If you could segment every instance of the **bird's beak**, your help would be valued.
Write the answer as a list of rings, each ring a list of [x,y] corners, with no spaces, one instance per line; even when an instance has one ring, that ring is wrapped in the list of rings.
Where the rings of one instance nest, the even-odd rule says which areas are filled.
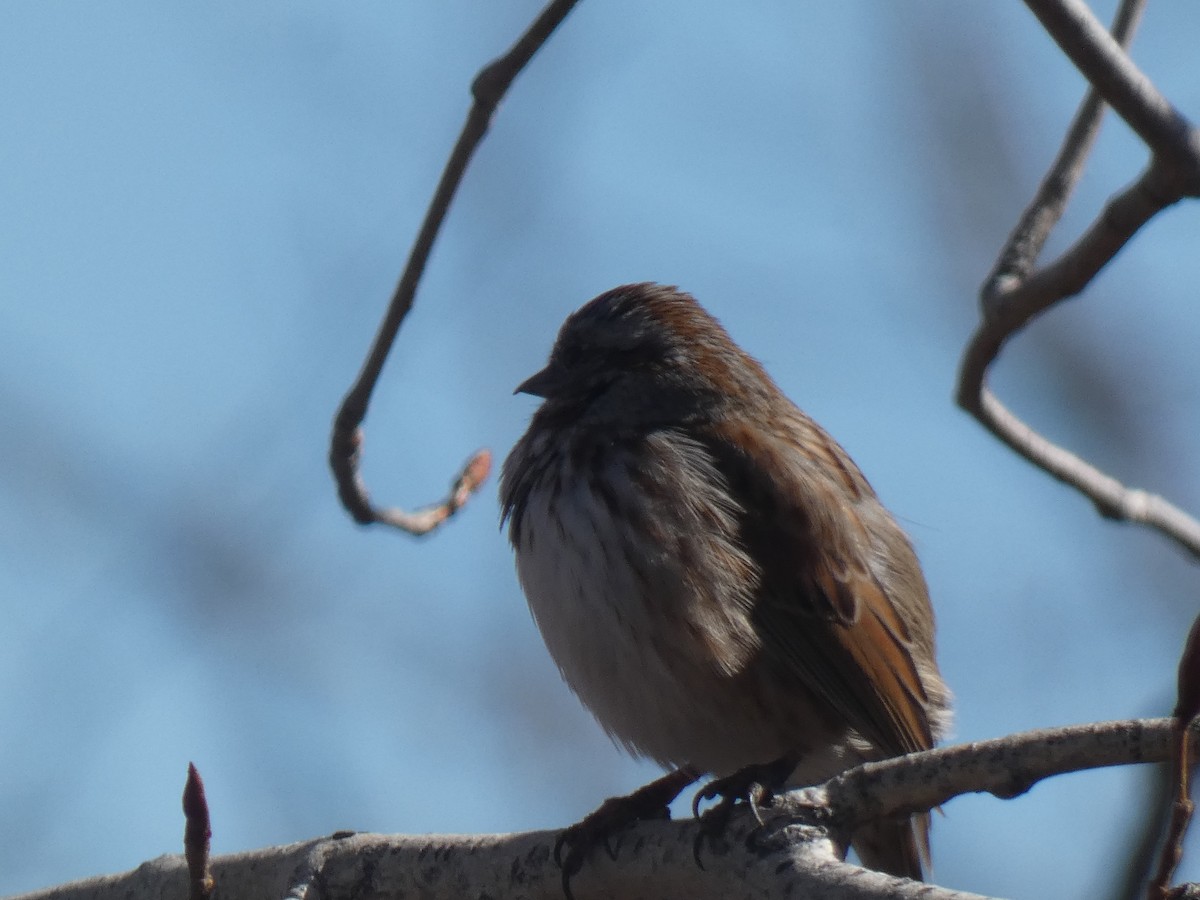
[[[555,389],[560,382],[560,370],[552,364],[548,364],[545,368],[525,380],[514,390],[514,394],[523,393],[543,398],[547,398]]]

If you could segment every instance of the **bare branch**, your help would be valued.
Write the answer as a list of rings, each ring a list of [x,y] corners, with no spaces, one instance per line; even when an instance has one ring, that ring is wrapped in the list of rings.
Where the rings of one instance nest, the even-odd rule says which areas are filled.
[[[1024,457],[1057,479],[1076,488],[1089,498],[1105,518],[1149,525],[1195,556],[1200,557],[1200,522],[1160,496],[1138,489],[1129,488],[1075,454],[1043,437],[1010,412],[990,391],[984,390],[977,399],[979,406],[976,416],[989,430]]]
[[[345,833],[306,843],[214,858],[212,864],[221,900],[257,900],[286,897],[307,900],[373,900],[416,895],[431,900],[498,895],[515,900],[563,900],[559,871],[551,859],[553,831],[513,835],[377,835]],[[773,847],[747,841],[756,824],[750,816],[740,816],[730,827],[728,846],[702,870],[691,857],[696,823],[647,822],[613,839],[616,861],[596,852],[571,886],[577,900],[674,898],[695,900],[804,897],[808,900],[988,900],[981,896],[899,879],[840,862],[830,843],[789,834],[790,842],[772,842]],[[9,900],[132,900],[186,896],[188,870],[181,856],[164,856],[125,874],[82,881]]]
[[[1174,795],[1173,780],[1168,767],[1162,766],[1145,773],[1143,783],[1133,790],[1142,797],[1141,809],[1130,811],[1131,815],[1137,815],[1142,821],[1130,821],[1127,842],[1130,852],[1120,875],[1109,879],[1109,900],[1141,900],[1160,854],[1162,831],[1161,812],[1167,808]]]
[[[1200,715],[1200,614],[1190,628],[1180,660],[1177,679],[1177,702],[1173,714],[1185,726]]]
[[[929,810],[965,793],[987,792],[1006,800],[1021,795],[1043,778],[1089,769],[1169,760],[1173,749],[1175,732],[1173,718],[1106,722],[1031,731],[991,740],[935,749],[850,769],[815,790],[823,793],[835,816],[851,829],[860,822],[895,813]]]
[[[1046,439],[1007,409],[985,386],[986,371],[1006,341],[1029,320],[1063,298],[1077,294],[1147,220],[1178,198],[1161,170],[1152,166],[1137,183],[1112,200],[1076,245],[1027,280],[1007,279],[1008,290],[992,289],[986,317],[969,342],[960,371],[957,402],[1012,449],[1059,480],[1083,492],[1105,517],[1151,525],[1195,556],[1200,556],[1200,522],[1159,496],[1129,488],[1076,455]]]
[[[957,403],[1021,456],[1090,498],[1104,517],[1150,525],[1200,558],[1200,522],[1160,497],[1127,487],[1083,459],[1043,437],[1006,408],[986,387],[986,372],[1008,339],[1036,315],[1083,290],[1146,222],[1179,199],[1200,194],[1200,136],[1130,61],[1121,47],[1131,38],[1143,0],[1126,0],[1117,14],[1113,37],[1104,32],[1085,5],[1077,0],[1026,0],[1030,7],[1093,85],[1077,113],[1056,160],[1006,244],[981,290],[983,317],[963,356],[956,395]],[[1111,103],[1156,153],[1149,168],[1134,184],[1112,200],[1076,243],[1052,263],[1030,273],[1051,229],[1058,222],[1096,135],[1102,112],[1101,98]]]
[[[1177,721],[1177,738],[1172,760],[1172,767],[1177,786],[1177,791],[1170,806],[1170,818],[1157,869],[1147,888],[1147,900],[1168,900],[1172,893],[1170,883],[1183,854],[1183,841],[1194,810],[1194,803],[1190,799],[1188,774],[1190,766],[1189,755],[1189,732],[1185,724]]]
[[[1099,132],[1105,106],[1095,87],[1089,89],[1069,129],[1058,155],[999,256],[996,266],[985,282],[982,296],[985,306],[985,318],[990,317],[989,302],[1010,279],[1024,280],[1039,256],[1050,233],[1059,220],[1084,169],[1085,162]],[[1126,0],[1118,11],[1113,27],[1113,38],[1122,46],[1129,46],[1144,8],[1144,0]]]
[[[988,791],[1000,797],[1015,797],[1050,775],[1099,767],[1167,760],[1176,744],[1174,718],[1104,723],[1038,731],[921,753],[853,769],[820,786],[776,796],[767,828],[759,829],[749,813],[734,816],[724,840],[706,849],[704,870],[693,859],[697,820],[643,822],[613,838],[614,860],[595,852],[571,884],[577,898],[762,898],[802,896],[819,900],[985,900],[977,896],[870,872],[837,860],[837,848],[854,826],[877,816],[931,808],[966,792]],[[391,836],[344,833],[305,843],[212,859],[217,894],[224,899],[279,897],[367,900],[395,896],[456,897],[485,895],[562,900],[560,874],[551,857],[556,833],[543,831],[523,834]],[[16,897],[10,900],[108,900],[186,895],[189,873],[183,856],[166,856],[123,875],[102,877]]]
[[[1051,36],[1101,96],[1150,148],[1154,154],[1196,170],[1200,154],[1200,138],[1187,120],[1157,89],[1149,79],[1130,59],[1116,36],[1108,33],[1083,0],[1025,0],[1027,4]]]
[[[472,84],[473,104],[443,172],[394,294],[357,380],[346,395],[334,419],[329,458],[341,502],[359,524],[384,523],[416,535],[428,533],[454,514],[486,477],[490,466],[490,452],[481,450],[468,461],[448,500],[412,514],[399,509],[377,509],[372,503],[359,473],[363,435],[360,427],[365,418],[371,396],[400,327],[412,307],[416,290],[435,240],[473,154],[485,136],[497,106],[516,77],[575,5],[578,0],[552,0],[509,51],[483,68]]]
[[[1177,703],[1174,712],[1176,729],[1172,759],[1172,772],[1176,790],[1170,806],[1170,818],[1156,873],[1148,883],[1147,900],[1167,900],[1175,893],[1170,888],[1170,882],[1183,854],[1183,841],[1194,810],[1194,804],[1190,797],[1189,777],[1191,762],[1189,726],[1200,712],[1200,615],[1190,629],[1180,661],[1178,675]]]

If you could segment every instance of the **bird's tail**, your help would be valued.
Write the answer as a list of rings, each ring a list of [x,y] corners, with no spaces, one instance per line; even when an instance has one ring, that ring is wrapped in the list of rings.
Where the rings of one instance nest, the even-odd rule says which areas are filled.
[[[855,833],[852,840],[852,846],[865,867],[890,874],[918,881],[923,880],[923,873],[930,863],[929,838],[929,813],[898,818],[886,818],[864,824]]]

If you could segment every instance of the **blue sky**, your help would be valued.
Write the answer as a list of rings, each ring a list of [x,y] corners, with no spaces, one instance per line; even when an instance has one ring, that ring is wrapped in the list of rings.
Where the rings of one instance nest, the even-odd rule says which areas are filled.
[[[494,481],[452,525],[424,541],[354,526],[338,506],[324,460],[330,419],[366,348],[467,107],[470,78],[521,31],[537,3],[325,3],[0,5],[0,247],[0,634],[0,895],[124,868],[181,846],[180,796],[189,759],[206,778],[218,854],[351,829],[391,832],[483,832],[558,827],[657,774],[616,750],[560,682],[525,609],[498,521]],[[583,3],[518,81],[467,176],[368,417],[364,475],[380,502],[416,505],[436,498],[471,450],[488,445],[502,459],[534,407],[510,389],[542,364],[562,317],[601,290],[638,279],[677,283],[701,299],[791,395],[848,448],[916,540],[939,614],[942,667],[958,698],[956,740],[975,740],[1035,727],[1166,713],[1173,703],[1174,664],[1195,608],[1196,567],[1158,537],[1100,520],[1086,502],[1017,459],[951,404],[955,367],[976,315],[975,289],[1055,150],[1083,84],[1021,4],[729,3]],[[1053,312],[1005,351],[992,382],[1018,413],[1127,480],[1199,509],[1200,322],[1194,306],[1196,211],[1184,205],[1156,219],[1086,295]],[[1124,770],[1059,778],[1014,801],[959,798],[935,824],[936,878],[949,886],[1007,896],[1096,896],[1119,868],[1146,774]],[[1193,48],[1196,23],[1180,9],[1152,9],[1134,51],[1184,111],[1200,109]],[[1110,121],[1063,231],[1073,233],[1145,164],[1145,153],[1119,122]],[[1195,846],[1181,874],[1200,879]]]

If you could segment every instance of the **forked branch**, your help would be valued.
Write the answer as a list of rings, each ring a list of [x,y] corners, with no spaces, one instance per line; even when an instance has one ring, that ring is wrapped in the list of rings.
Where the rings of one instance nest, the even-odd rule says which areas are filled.
[[[1092,85],[1068,131],[1061,150],[1002,251],[981,290],[982,321],[964,351],[957,391],[957,403],[1020,455],[1090,498],[1104,517],[1148,524],[1200,558],[1200,522],[1160,497],[1128,487],[1080,457],[1046,439],[1010,411],[986,386],[987,371],[1006,342],[1032,319],[1050,307],[1082,291],[1147,221],[1182,198],[1200,196],[1200,133],[1161,94],[1125,53],[1143,6],[1142,0],[1124,0],[1109,35],[1081,0],[1025,0],[1040,21]],[[1060,218],[1092,146],[1107,102],[1151,148],[1151,165],[1135,183],[1113,199],[1077,241],[1056,260],[1034,268],[1048,236]]]

